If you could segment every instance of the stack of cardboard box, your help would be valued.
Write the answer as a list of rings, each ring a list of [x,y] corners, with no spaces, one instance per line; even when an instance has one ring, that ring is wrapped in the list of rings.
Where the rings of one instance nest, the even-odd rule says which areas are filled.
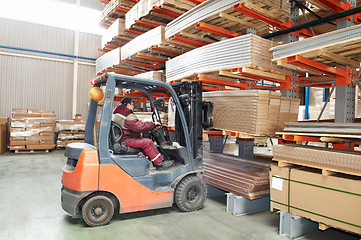
[[[85,130],[85,122],[81,120],[81,116],[80,114],[76,114],[74,119],[60,120],[56,121],[56,132],[58,133],[57,140],[57,148],[62,148],[67,146],[67,144],[75,142],[84,142]]]
[[[10,145],[10,150],[48,150],[54,148],[54,138],[55,118],[56,116],[53,111],[46,110],[28,109],[20,109],[14,108],[12,112],[11,118],[10,131],[10,139],[9,137]]]

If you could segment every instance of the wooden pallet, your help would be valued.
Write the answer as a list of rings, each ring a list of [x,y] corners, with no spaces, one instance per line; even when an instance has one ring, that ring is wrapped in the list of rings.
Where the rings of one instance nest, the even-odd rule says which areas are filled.
[[[299,166],[322,170],[322,175],[327,176],[331,176],[337,174],[343,174],[355,176],[359,176],[360,178],[361,174],[359,173],[357,173],[339,170],[339,169],[323,167],[312,165],[311,164],[297,163],[292,161],[276,159],[274,157],[272,160],[276,162],[279,167],[286,167]]]
[[[51,150],[49,149],[38,149],[34,150],[15,150],[13,151],[17,154],[20,153],[47,153]]]

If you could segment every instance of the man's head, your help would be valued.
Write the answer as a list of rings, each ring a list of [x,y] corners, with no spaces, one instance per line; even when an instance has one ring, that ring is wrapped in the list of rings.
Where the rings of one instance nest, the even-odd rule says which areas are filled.
[[[134,109],[134,105],[132,99],[125,97],[127,98],[123,98],[121,102],[121,104],[125,105],[129,110],[133,111]]]

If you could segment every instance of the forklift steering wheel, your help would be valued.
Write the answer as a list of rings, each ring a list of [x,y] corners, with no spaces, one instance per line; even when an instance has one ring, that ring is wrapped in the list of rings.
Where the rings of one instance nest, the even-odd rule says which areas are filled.
[[[111,143],[114,145],[114,144],[119,143],[119,142],[123,137],[124,133],[123,130],[119,124],[113,121],[111,121],[110,134]]]

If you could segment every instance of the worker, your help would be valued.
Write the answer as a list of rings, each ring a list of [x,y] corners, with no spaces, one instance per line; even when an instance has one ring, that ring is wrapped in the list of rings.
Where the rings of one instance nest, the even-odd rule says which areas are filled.
[[[153,129],[156,125],[160,125],[160,123],[146,122],[141,122],[133,112],[134,108],[134,104],[131,98],[123,98],[120,105],[114,110],[112,120],[118,123],[122,127],[124,134],[123,138],[120,140],[123,142],[129,147],[137,148],[141,148],[143,153],[155,166],[157,170],[164,170],[172,166],[174,161],[170,160],[164,160],[163,156],[159,152],[157,148],[152,140],[148,138],[142,138],[140,133],[145,133]]]

